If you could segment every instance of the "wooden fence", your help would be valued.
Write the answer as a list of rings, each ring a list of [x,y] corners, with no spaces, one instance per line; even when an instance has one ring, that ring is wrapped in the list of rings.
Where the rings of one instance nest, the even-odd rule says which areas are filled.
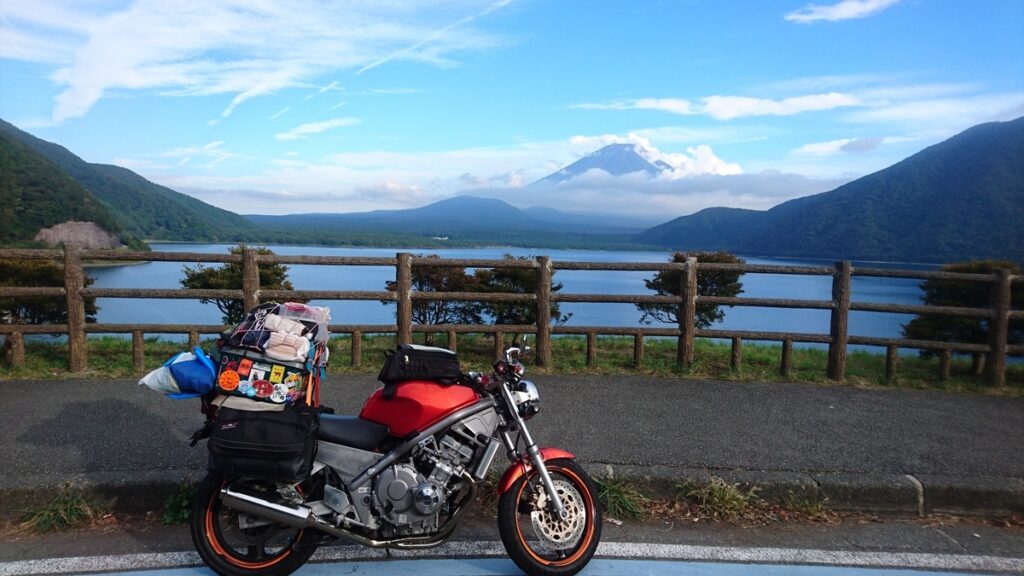
[[[895,376],[899,348],[934,350],[940,352],[939,378],[948,378],[953,352],[973,353],[979,371],[983,363],[988,382],[999,387],[1005,383],[1006,355],[1024,353],[1024,346],[1007,346],[1010,319],[1024,319],[1024,311],[1010,309],[1011,283],[1024,281],[1024,276],[1011,276],[1006,269],[994,274],[931,272],[852,267],[851,262],[838,262],[833,266],[796,266],[700,263],[693,257],[682,263],[616,263],[553,261],[548,257],[494,260],[418,258],[404,252],[392,257],[361,257],[262,255],[249,248],[238,254],[206,254],[182,252],[132,252],[116,250],[88,250],[69,244],[61,250],[0,249],[0,259],[39,259],[63,262],[64,287],[0,287],[0,297],[49,297],[66,299],[68,317],[66,325],[0,324],[0,332],[10,340],[12,364],[23,365],[25,357],[24,334],[67,334],[70,372],[87,370],[86,334],[132,334],[134,367],[143,370],[144,333],[188,333],[190,343],[197,343],[201,334],[216,334],[228,327],[220,325],[86,323],[85,298],[241,299],[248,310],[263,301],[295,299],[394,301],[398,304],[395,325],[330,325],[331,332],[351,334],[352,364],[359,366],[363,334],[394,333],[399,344],[411,342],[413,333],[447,333],[450,348],[457,348],[457,333],[493,333],[495,355],[500,354],[505,334],[536,334],[537,363],[551,365],[551,335],[570,334],[587,336],[587,365],[595,364],[597,335],[634,336],[634,365],[642,365],[645,336],[677,337],[677,362],[686,367],[693,362],[695,337],[731,339],[733,368],[741,367],[743,340],[781,341],[780,371],[786,376],[790,372],[793,342],[828,344],[827,377],[840,381],[844,379],[848,344],[885,347],[887,375]],[[239,290],[106,288],[85,288],[83,261],[165,261],[189,263],[242,263],[243,281]],[[991,287],[989,307],[974,308],[857,302],[851,299],[852,276],[955,280],[988,283]],[[857,336],[848,334],[849,311],[940,315],[987,320],[990,328],[987,344]],[[395,291],[262,290],[259,285],[259,264],[342,266],[386,266],[395,268]],[[831,300],[806,300],[704,296],[696,293],[698,270],[750,273],[832,276]],[[702,302],[721,305],[830,310],[829,334],[695,329],[696,306]],[[539,274],[536,294],[413,291],[412,269],[419,266],[479,268],[528,268]],[[680,270],[679,296],[552,293],[550,281],[555,270],[650,271]],[[671,328],[584,326],[552,326],[548,309],[556,302],[591,303],[668,304],[677,306],[678,326]],[[439,301],[534,303],[538,312],[536,325],[419,325],[412,322],[414,301]]]

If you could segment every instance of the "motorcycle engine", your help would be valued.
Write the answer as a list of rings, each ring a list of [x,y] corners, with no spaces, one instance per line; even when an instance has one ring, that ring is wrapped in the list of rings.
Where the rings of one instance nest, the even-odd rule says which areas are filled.
[[[412,460],[393,465],[378,475],[374,491],[378,512],[390,527],[389,532],[396,536],[417,535],[435,532],[438,528],[439,517],[454,489],[453,483],[459,479],[480,446],[490,437],[498,423],[497,414],[491,409],[458,423],[441,436],[439,442],[435,436],[424,440],[414,451]]]

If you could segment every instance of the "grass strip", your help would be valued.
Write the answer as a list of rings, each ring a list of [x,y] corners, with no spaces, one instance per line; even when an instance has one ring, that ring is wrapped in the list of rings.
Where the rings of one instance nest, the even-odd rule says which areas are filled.
[[[596,364],[587,367],[585,337],[561,336],[553,339],[553,367],[539,368],[527,359],[532,374],[568,374],[635,375],[740,381],[834,383],[826,378],[827,350],[812,348],[793,348],[790,375],[780,375],[781,345],[744,342],[741,369],[732,369],[730,343],[697,338],[693,365],[686,369],[676,365],[676,339],[651,337],[645,339],[643,362],[639,368],[634,366],[632,337],[597,337]],[[1007,368],[1006,385],[1000,388],[991,388],[983,375],[977,374],[970,358],[954,357],[948,379],[940,379],[938,359],[901,355],[895,379],[886,379],[884,355],[858,350],[848,353],[846,384],[861,387],[895,387],[1018,396],[1024,394],[1024,364],[1012,364]],[[89,370],[81,374],[68,373],[66,344],[58,341],[32,340],[26,343],[25,366],[15,367],[6,362],[0,363],[0,379],[126,378],[140,375],[133,370],[130,339],[112,337],[88,338]],[[351,336],[332,337],[330,344],[332,355],[329,374],[374,373],[383,361],[384,351],[394,348],[394,335],[365,335],[362,340],[362,352],[359,365],[354,367],[351,356]],[[488,370],[493,358],[493,338],[485,335],[459,335],[457,348],[464,370]],[[188,348],[185,343],[150,337],[145,340],[145,371],[157,368],[171,356]],[[436,335],[430,343],[447,347],[446,335]],[[214,340],[203,340],[203,347],[211,350]],[[416,334],[416,342],[425,343],[424,335]]]

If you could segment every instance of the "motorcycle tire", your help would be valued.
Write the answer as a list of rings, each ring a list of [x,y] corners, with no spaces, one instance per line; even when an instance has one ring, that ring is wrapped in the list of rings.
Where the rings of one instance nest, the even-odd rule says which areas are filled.
[[[516,565],[527,574],[533,576],[569,576],[582,570],[593,556],[600,540],[602,523],[601,508],[596,488],[586,472],[571,459],[553,459],[545,462],[545,466],[569,515],[567,521],[562,521],[545,504],[546,494],[538,474],[533,470],[519,478],[499,499],[498,524],[500,535],[507,552]]]
[[[210,473],[198,485],[190,519],[190,531],[195,548],[208,567],[221,576],[286,576],[301,567],[314,553],[320,539],[315,530],[295,528],[275,523],[256,522],[254,526],[244,528],[240,526],[239,513],[223,505],[218,494],[226,482],[220,474]]]

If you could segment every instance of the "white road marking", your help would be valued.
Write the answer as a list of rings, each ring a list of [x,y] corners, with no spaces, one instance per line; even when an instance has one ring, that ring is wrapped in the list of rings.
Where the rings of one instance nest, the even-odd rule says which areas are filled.
[[[759,548],[703,546],[664,544],[604,542],[599,544],[597,557],[642,560],[670,560],[700,562],[725,562],[751,564],[772,564],[838,566],[869,568],[899,568],[962,571],[1004,572],[1024,572],[1024,558],[952,554],[873,552],[785,548]],[[78,557],[0,562],[0,576],[21,576],[189,567],[202,565],[196,552],[172,552]],[[397,559],[432,558],[463,558],[507,556],[501,542],[485,542],[455,542],[427,550],[392,550],[390,556]],[[367,560],[383,560],[389,556],[388,552],[355,546],[333,546],[321,548],[313,557],[312,562]]]

